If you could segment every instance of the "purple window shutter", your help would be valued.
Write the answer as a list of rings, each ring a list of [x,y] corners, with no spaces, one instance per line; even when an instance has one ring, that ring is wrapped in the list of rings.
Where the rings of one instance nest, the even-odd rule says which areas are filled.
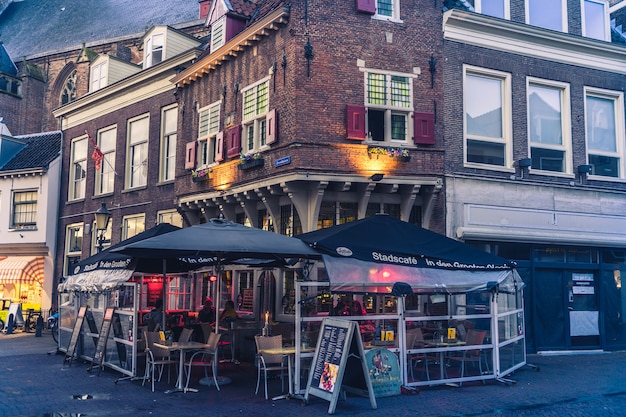
[[[376,0],[356,0],[356,9],[358,12],[370,14],[375,14],[376,10]]]
[[[347,116],[346,126],[347,132],[347,139],[356,140],[365,140],[366,136],[365,131],[365,106],[348,105],[346,106]]]
[[[275,108],[268,113],[266,120],[266,144],[274,144],[277,140],[277,114]]]
[[[225,132],[221,131],[217,133],[216,138],[215,160],[216,162],[220,162],[224,160],[224,155],[223,151],[224,143],[224,133]]]
[[[186,152],[185,169],[194,169],[196,166],[197,145],[197,141],[193,141],[186,144]]]
[[[434,113],[420,113],[414,112],[414,143],[424,145],[432,145],[435,143],[434,132]]]
[[[238,156],[241,150],[241,125],[237,125],[227,130],[227,157],[230,158]]]

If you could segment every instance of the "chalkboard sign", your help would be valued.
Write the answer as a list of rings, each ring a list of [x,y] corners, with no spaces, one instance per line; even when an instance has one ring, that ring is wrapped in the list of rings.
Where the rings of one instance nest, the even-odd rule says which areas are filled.
[[[105,311],[103,322],[99,334],[97,346],[88,371],[90,371],[94,365],[98,366],[98,376],[102,368],[106,346],[111,326],[112,319],[113,317],[114,307],[108,307]]]
[[[89,328],[89,332],[92,334],[97,334],[99,333],[97,325],[95,321],[95,319],[91,310],[86,311],[85,319]],[[98,342],[98,337],[93,336],[95,337],[92,337],[94,345],[95,346],[97,346]]]
[[[342,390],[368,396],[373,409],[377,408],[376,402],[366,362],[359,328],[356,322],[347,320],[331,319],[324,319],[319,334],[316,349],[310,371],[305,396],[305,402],[308,402],[309,394],[330,401],[328,413],[333,414],[335,410],[337,401]]]
[[[75,354],[76,346],[79,336],[81,332],[82,326],[85,316],[87,310],[87,306],[81,306],[79,310],[78,314],[72,333],[64,361],[69,361],[69,365],[71,366],[71,363]]]

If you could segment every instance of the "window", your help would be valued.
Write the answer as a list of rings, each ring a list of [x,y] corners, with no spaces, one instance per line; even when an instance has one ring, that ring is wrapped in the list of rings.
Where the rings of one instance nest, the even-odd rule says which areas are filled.
[[[563,32],[567,32],[567,7],[566,0],[527,0],[526,5],[526,9],[527,23],[532,25]]]
[[[167,308],[170,310],[190,310],[192,307],[191,303],[193,292],[193,280],[188,277],[175,276],[170,279],[168,285],[168,297]]]
[[[475,12],[490,16],[506,19],[510,19],[510,0],[468,0],[468,2],[473,8]]]
[[[624,101],[622,92],[612,92],[603,90],[585,89],[585,115],[587,150],[588,164],[592,166],[591,175],[620,178],[624,178]]]
[[[467,164],[478,164],[502,167],[507,167],[510,163],[511,142],[510,123],[510,74],[475,68],[466,67],[464,81],[465,131],[465,159]]]
[[[104,62],[91,67],[90,92],[98,90],[106,86],[107,84],[108,62]]]
[[[159,180],[161,182],[174,180],[175,176],[176,145],[177,139],[177,124],[178,108],[174,106],[162,110],[161,125],[160,168]]]
[[[158,33],[150,37],[146,40],[145,55],[145,67],[147,68],[155,65],[161,62],[163,59],[164,33]]]
[[[552,83],[536,80],[530,80],[528,86],[528,122],[530,149],[530,153],[532,161],[531,169],[559,172],[571,172],[570,138],[569,119],[569,90],[567,85]]]
[[[117,133],[116,126],[108,129],[99,131],[98,134],[98,146],[103,154],[103,158],[100,164],[100,169],[96,170],[95,187],[95,195],[114,193],[115,168],[116,143]]]
[[[213,23],[211,27],[211,53],[218,49],[225,44],[226,15]]]
[[[376,10],[375,17],[383,19],[396,21],[400,21],[400,0],[376,0]]]
[[[610,29],[608,24],[609,20],[608,3],[604,0],[583,0],[582,9],[582,30],[583,36],[605,41],[610,41]]]
[[[60,100],[62,105],[68,104],[76,99],[76,83],[77,73],[74,69],[66,79],[62,89],[61,94]]]
[[[134,236],[144,231],[145,229],[145,214],[136,214],[138,215],[124,216],[122,223],[122,240],[124,240]]]
[[[242,91],[243,97],[243,115],[242,119],[243,127],[243,152],[247,153],[260,150],[266,143],[266,116],[268,112],[269,100],[269,80],[265,79]]]
[[[71,166],[69,182],[69,194],[68,199],[69,201],[81,199],[85,198],[86,181],[87,153],[88,143],[87,138],[82,138],[73,141],[71,145]]]
[[[183,220],[181,215],[175,210],[164,210],[166,211],[161,211],[157,213],[157,224],[166,223],[182,228],[183,226]]]
[[[148,149],[149,127],[149,117],[143,117],[129,121],[128,127],[128,131],[126,163],[126,188],[133,188],[147,185],[147,167]]]
[[[219,131],[221,102],[216,102],[207,107],[203,108],[199,110],[198,147],[198,160],[200,166],[205,166],[215,162],[217,141],[216,140],[216,136]]]
[[[37,190],[30,190],[28,191],[15,191],[13,194],[13,202],[11,224],[11,228],[16,229],[32,229],[36,228],[37,216]]]
[[[67,276],[75,264],[79,262],[81,258],[83,233],[83,224],[71,224],[66,227],[65,252],[64,275]]]
[[[92,224],[91,230],[93,231],[91,234],[91,254],[94,255],[100,251],[99,244],[100,243],[98,240],[101,232],[96,229],[96,225],[95,220]],[[103,245],[101,250],[105,250],[111,246],[112,226],[112,221],[109,221],[107,228],[104,232],[101,244]]]
[[[365,72],[366,121],[367,141],[382,142],[389,144],[405,144],[411,136],[409,116],[412,111],[412,77],[402,74],[381,73],[373,72]]]

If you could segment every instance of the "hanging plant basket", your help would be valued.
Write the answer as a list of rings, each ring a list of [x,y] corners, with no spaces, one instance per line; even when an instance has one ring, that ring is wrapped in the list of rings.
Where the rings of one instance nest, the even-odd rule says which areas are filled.
[[[245,170],[264,166],[264,160],[261,158],[257,158],[255,159],[251,159],[242,163],[238,164],[238,169],[241,170]]]

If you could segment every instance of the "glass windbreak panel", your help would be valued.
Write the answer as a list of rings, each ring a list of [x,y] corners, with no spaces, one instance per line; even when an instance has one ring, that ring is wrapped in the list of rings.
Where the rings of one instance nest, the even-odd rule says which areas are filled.
[[[523,317],[523,313],[519,312],[499,317],[498,324],[498,339],[499,343],[515,338],[519,336],[523,335],[524,325]]]
[[[525,344],[524,339],[522,339],[499,348],[499,366],[500,374],[506,374],[508,370],[518,365],[523,363],[525,360]]]
[[[521,309],[523,308],[523,300],[522,291],[518,291],[513,293],[504,293],[502,292],[498,293],[497,305],[498,307],[498,313],[501,314],[514,310]]]
[[[295,315],[296,297],[295,286],[294,282],[295,278],[295,271],[285,271],[283,282],[282,296],[281,303],[281,310],[282,314]]]
[[[561,31],[563,30],[563,9],[562,0],[528,0],[528,22],[532,25],[554,30]]]
[[[496,143],[473,140],[467,140],[467,162],[504,166],[505,162],[505,145],[502,143]]]
[[[606,23],[605,4],[594,0],[584,0],[584,36],[600,40],[606,40]]]

